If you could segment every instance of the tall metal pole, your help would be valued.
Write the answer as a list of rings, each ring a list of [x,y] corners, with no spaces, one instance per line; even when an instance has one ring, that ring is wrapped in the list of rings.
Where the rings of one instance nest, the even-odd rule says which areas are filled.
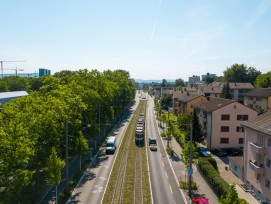
[[[168,128],[167,126],[168,130],[167,131],[169,131],[169,105],[168,108]],[[169,147],[169,139],[170,135],[168,135],[167,142],[167,147]],[[170,132],[168,132],[168,133],[169,133]]]
[[[189,162],[190,162],[189,165],[189,196],[191,199],[192,195],[192,191],[191,193],[192,189],[191,187],[192,183],[192,135],[193,129],[192,131],[193,126],[191,122],[190,124],[190,147]]]
[[[0,61],[1,63],[1,75],[2,77],[0,78],[3,78],[3,61]]]
[[[68,191],[69,185],[69,176],[68,161],[68,121],[66,121],[65,128],[66,137],[64,138],[66,138],[66,142],[64,143],[66,143],[65,148],[66,164],[66,187]]]

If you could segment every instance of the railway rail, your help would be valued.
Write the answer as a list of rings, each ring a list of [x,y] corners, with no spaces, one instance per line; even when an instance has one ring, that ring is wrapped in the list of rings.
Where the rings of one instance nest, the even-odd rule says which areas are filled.
[[[146,148],[144,143],[135,144],[135,129],[139,113],[145,113],[147,104],[147,100],[141,100],[133,116],[127,129],[121,144],[119,148],[118,154],[114,164],[105,194],[103,200],[102,204],[113,204],[132,203],[136,204],[151,203],[150,192],[147,167],[146,156]]]

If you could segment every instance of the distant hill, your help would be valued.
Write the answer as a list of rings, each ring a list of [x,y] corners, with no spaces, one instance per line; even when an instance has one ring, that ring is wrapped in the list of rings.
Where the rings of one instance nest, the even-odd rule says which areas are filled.
[[[162,80],[153,80],[149,79],[151,80],[136,79],[135,78],[135,82],[140,83],[153,83],[151,82],[158,83],[162,83]],[[172,79],[167,79],[166,78],[167,82],[172,83],[174,83],[176,81]]]

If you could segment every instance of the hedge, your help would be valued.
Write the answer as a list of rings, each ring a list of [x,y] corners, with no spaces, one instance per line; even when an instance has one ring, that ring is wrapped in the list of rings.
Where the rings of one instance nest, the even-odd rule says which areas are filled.
[[[199,158],[198,161],[198,168],[215,193],[219,198],[222,196],[226,196],[228,193],[229,185],[220,175],[217,171],[208,160],[209,159],[203,158]]]

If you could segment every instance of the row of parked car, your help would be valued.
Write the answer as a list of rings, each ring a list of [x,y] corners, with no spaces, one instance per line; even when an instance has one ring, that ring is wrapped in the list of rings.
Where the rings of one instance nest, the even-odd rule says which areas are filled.
[[[199,156],[206,157],[210,157],[212,151],[212,154],[217,155],[219,157],[234,156],[238,156],[243,155],[243,149],[241,148],[226,148],[222,149],[222,148],[215,149],[210,152],[211,151],[207,151],[209,150],[203,147],[197,147],[197,151],[199,155]]]

